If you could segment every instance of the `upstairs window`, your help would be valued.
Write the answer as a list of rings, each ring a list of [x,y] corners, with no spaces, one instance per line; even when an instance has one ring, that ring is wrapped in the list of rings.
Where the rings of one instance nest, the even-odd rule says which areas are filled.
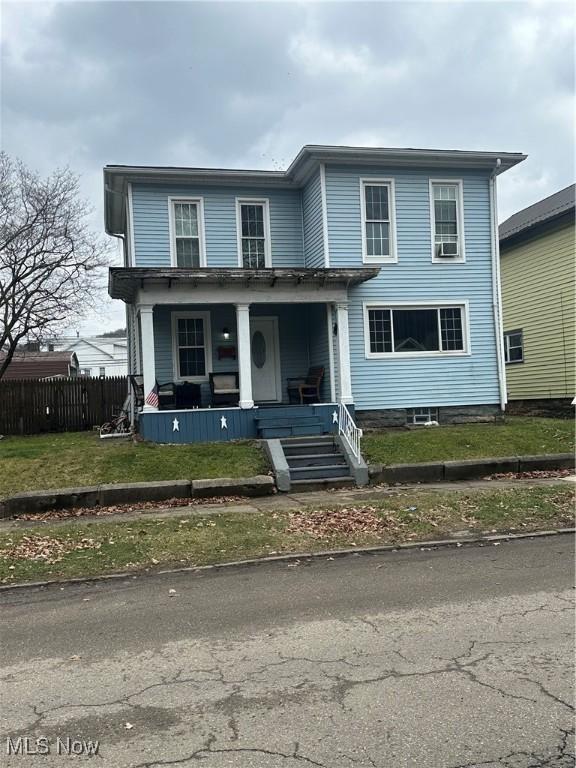
[[[271,266],[270,257],[268,200],[237,200],[237,212],[239,240],[239,265],[244,268],[251,269],[261,269]]]
[[[408,354],[417,355],[466,353],[467,349],[467,342],[465,334],[465,306],[417,307],[370,307],[366,308],[367,343],[366,347],[367,357]]]
[[[437,262],[464,261],[464,247],[462,205],[462,182],[431,181],[431,198],[432,202],[431,209],[433,244],[433,261]]]
[[[522,330],[514,330],[516,331],[504,332],[504,341],[505,361],[507,364],[524,362],[523,351],[523,334]]]
[[[200,200],[184,199],[180,200],[174,199],[171,204],[172,254],[172,266],[183,268],[197,268],[204,265],[204,259],[202,239],[202,206]]]
[[[394,194],[392,181],[370,180],[361,180],[362,233],[363,261],[369,263],[379,263],[389,261],[396,261],[394,237]]]

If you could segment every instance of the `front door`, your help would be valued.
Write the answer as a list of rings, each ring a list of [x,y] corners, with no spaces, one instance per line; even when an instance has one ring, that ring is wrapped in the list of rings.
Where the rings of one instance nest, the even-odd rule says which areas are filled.
[[[253,399],[257,402],[277,402],[281,400],[281,386],[279,362],[278,317],[250,317],[251,335],[251,364]]]

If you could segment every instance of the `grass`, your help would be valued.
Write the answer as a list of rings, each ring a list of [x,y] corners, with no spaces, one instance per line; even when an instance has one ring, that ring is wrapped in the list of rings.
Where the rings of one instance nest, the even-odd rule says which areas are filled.
[[[239,442],[180,445],[103,441],[96,434],[85,432],[19,437],[5,437],[0,442],[0,497],[22,491],[108,483],[182,479],[199,479],[250,476],[269,471],[263,452],[256,443],[248,441]]]
[[[574,426],[571,420],[538,418],[507,417],[503,423],[475,424],[412,429],[404,431],[398,430],[367,432],[362,441],[362,450],[367,461],[385,464],[408,463],[551,453],[565,453],[574,451]]]
[[[565,485],[556,484],[506,490],[399,493],[351,508],[333,507],[290,512],[284,511],[261,513],[220,513],[212,515],[116,522],[78,522],[13,530],[0,533],[0,581],[7,583],[102,574],[111,572],[185,565],[201,565],[288,552],[301,552],[359,545],[371,545],[445,536],[450,532],[466,529],[474,531],[515,530],[527,531],[572,524],[574,491]],[[360,523],[365,519],[377,520],[378,529],[363,533]],[[348,519],[355,520],[356,530],[341,524]],[[317,530],[306,529],[311,522]]]

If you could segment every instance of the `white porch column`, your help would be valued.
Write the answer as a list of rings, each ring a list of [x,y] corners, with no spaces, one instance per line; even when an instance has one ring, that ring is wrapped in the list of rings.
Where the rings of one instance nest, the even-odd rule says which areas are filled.
[[[139,308],[141,337],[142,367],[144,390],[144,398],[146,399],[154,387],[156,382],[155,363],[154,335],[153,320],[153,305],[140,305]],[[158,408],[145,402],[143,408],[143,412],[156,412]]]
[[[337,314],[338,363],[339,369],[340,397],[340,401],[346,404],[353,403],[351,383],[350,356],[348,319],[348,306],[345,302],[336,304]]]
[[[254,405],[252,394],[251,367],[251,342],[249,304],[236,304],[237,338],[240,395],[239,402],[240,408],[251,409]]]

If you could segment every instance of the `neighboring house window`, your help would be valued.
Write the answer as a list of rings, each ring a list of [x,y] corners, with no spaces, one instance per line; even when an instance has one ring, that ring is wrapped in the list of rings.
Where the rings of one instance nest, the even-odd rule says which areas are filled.
[[[431,181],[431,209],[432,231],[433,261],[439,262],[464,261],[463,203],[462,182]]]
[[[84,376],[91,376],[91,368],[81,368],[80,370],[80,374]]]
[[[204,260],[202,236],[202,207],[201,200],[175,199],[170,199],[171,209],[172,253],[172,265],[181,268],[197,268],[204,265]]]
[[[366,353],[367,357],[374,357],[409,354],[413,355],[462,354],[467,352],[466,315],[465,304],[454,306],[415,306],[365,307],[365,321]]]
[[[407,409],[406,416],[406,423],[413,425],[424,425],[431,422],[438,422],[438,408],[414,408],[412,409]]]
[[[256,269],[262,269],[271,265],[270,257],[269,214],[268,201],[237,200],[237,222],[239,237],[239,265],[245,268]]]
[[[370,180],[362,179],[361,185],[362,235],[363,262],[377,262],[396,261],[394,221],[394,186],[392,180]]]
[[[174,361],[175,365],[175,374],[177,379],[182,380],[206,379],[211,368],[210,361],[210,332],[209,313],[197,313],[193,314],[173,314]]]
[[[524,361],[523,352],[523,334],[522,330],[514,330],[516,331],[504,332],[504,338],[505,360],[506,364],[513,363],[520,363]]]
[[[100,377],[104,377],[106,373],[106,371],[105,367],[99,367],[99,375]]]

